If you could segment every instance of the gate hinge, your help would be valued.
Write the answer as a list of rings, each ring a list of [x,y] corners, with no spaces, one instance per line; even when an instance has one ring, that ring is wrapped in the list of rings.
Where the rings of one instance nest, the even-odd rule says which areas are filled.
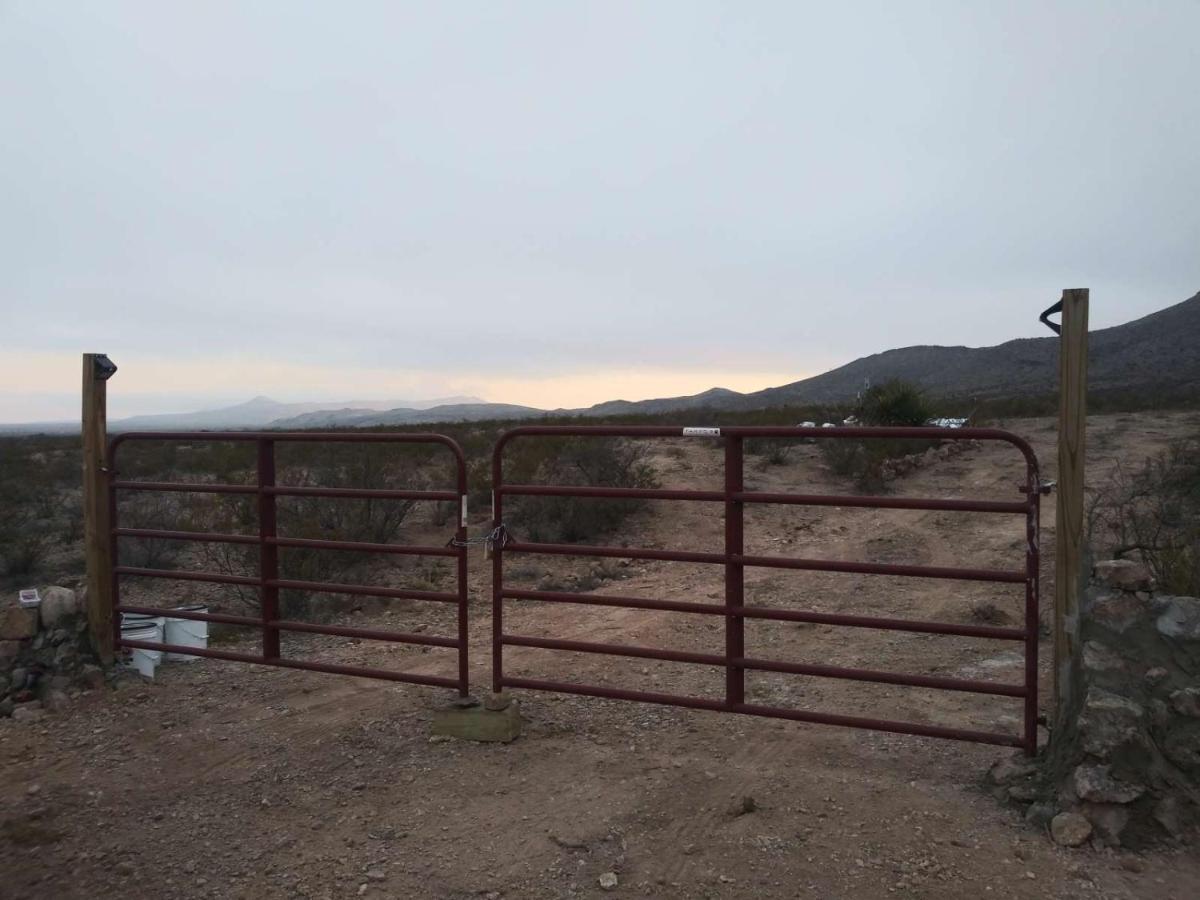
[[[1038,493],[1045,495],[1051,494],[1057,485],[1057,481],[1040,481],[1038,485]]]

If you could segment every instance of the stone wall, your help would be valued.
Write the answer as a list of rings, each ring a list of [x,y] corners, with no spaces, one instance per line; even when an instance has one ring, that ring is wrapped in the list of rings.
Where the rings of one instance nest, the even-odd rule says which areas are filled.
[[[1010,801],[1028,803],[1028,818],[1048,825],[1055,840],[1070,847],[1088,843],[1135,848],[1187,840],[1194,832],[1200,807],[1200,599],[1155,594],[1148,571],[1134,562],[1118,560],[1098,563],[1077,624],[1081,650],[1067,724],[1054,729],[1048,747],[1036,763],[1015,758],[998,763],[989,776]]]
[[[66,705],[74,692],[102,687],[106,678],[91,649],[86,615],[74,591],[54,585],[41,591],[42,603],[38,608],[22,608],[15,597],[0,601],[0,717],[12,717],[18,720],[34,720]]]

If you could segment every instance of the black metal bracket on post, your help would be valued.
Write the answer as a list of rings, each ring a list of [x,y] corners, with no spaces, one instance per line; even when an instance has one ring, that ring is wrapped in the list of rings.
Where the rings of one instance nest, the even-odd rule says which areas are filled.
[[[1061,313],[1063,308],[1063,303],[1061,299],[1047,309],[1039,316],[1039,320],[1049,328],[1056,334],[1061,334],[1061,329],[1060,324],[1050,321],[1049,316],[1057,313]]]

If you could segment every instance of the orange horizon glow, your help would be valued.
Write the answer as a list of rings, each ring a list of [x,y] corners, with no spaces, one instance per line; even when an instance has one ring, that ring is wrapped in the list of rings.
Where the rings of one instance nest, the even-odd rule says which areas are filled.
[[[186,412],[196,408],[195,397],[210,396],[217,407],[263,395],[282,402],[381,401],[401,398],[418,400],[455,395],[472,395],[489,402],[516,404],[544,409],[581,408],[611,400],[640,400],[692,395],[717,386],[745,393],[792,382],[814,374],[778,369],[627,366],[597,371],[498,376],[488,371],[463,371],[452,375],[404,369],[299,364],[258,359],[232,358],[198,361],[112,355],[119,368],[109,386],[109,415],[114,418],[159,411]],[[80,354],[16,353],[10,371],[21,373],[21,384],[0,384],[0,421],[35,421],[71,418],[77,415]],[[33,415],[33,398],[25,399],[30,384],[38,384],[38,397],[45,397],[46,413]],[[187,396],[193,402],[171,406],[173,395]]]

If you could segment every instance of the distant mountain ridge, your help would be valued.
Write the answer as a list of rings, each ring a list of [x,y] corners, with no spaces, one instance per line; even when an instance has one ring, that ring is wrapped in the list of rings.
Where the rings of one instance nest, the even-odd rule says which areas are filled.
[[[445,422],[471,421],[487,419],[513,419],[548,415],[546,411],[530,407],[499,403],[480,402],[445,404],[423,409],[415,408],[399,408],[381,411],[366,411],[349,409],[318,411],[272,421],[266,426],[275,429],[299,430],[321,428],[370,427]]]
[[[818,376],[746,394],[716,388],[698,395],[633,402],[613,401],[580,412],[584,414],[651,414],[702,406],[713,410],[744,410],[793,405],[837,404],[852,400],[865,385],[897,377],[915,383],[935,398],[985,399],[1052,393],[1058,389],[1058,337],[1016,339],[989,348],[914,346],[890,350],[862,358]],[[1200,292],[1183,302],[1122,325],[1092,331],[1089,335],[1089,389],[1094,391],[1171,389],[1200,391]]]
[[[403,407],[416,411],[452,404],[480,404],[484,402],[477,398],[456,396],[423,401],[352,401],[283,403],[264,396],[258,396],[246,402],[228,407],[185,413],[174,413],[138,416],[109,421],[110,431],[135,431],[214,429],[241,429],[270,427],[276,421],[335,411],[339,413],[369,415],[388,409]]]
[[[693,409],[715,411],[844,403],[853,399],[865,385],[897,377],[913,382],[935,398],[978,400],[1054,393],[1057,389],[1058,338],[1050,336],[1012,340],[995,346],[978,348],[919,345],[894,349],[864,357],[815,377],[746,394],[718,387],[694,395],[637,401],[613,400],[580,409],[544,410],[526,406],[486,402],[474,397],[450,397],[426,401],[349,401],[337,403],[281,403],[262,396],[224,409],[126,418],[108,423],[111,431],[147,430],[348,428],[497,419],[521,419],[552,415],[606,417],[655,414]],[[1183,302],[1122,325],[1092,331],[1089,336],[1089,390],[1192,391],[1200,396],[1200,296],[1199,292]],[[0,433],[79,431],[77,422],[0,425]]]

